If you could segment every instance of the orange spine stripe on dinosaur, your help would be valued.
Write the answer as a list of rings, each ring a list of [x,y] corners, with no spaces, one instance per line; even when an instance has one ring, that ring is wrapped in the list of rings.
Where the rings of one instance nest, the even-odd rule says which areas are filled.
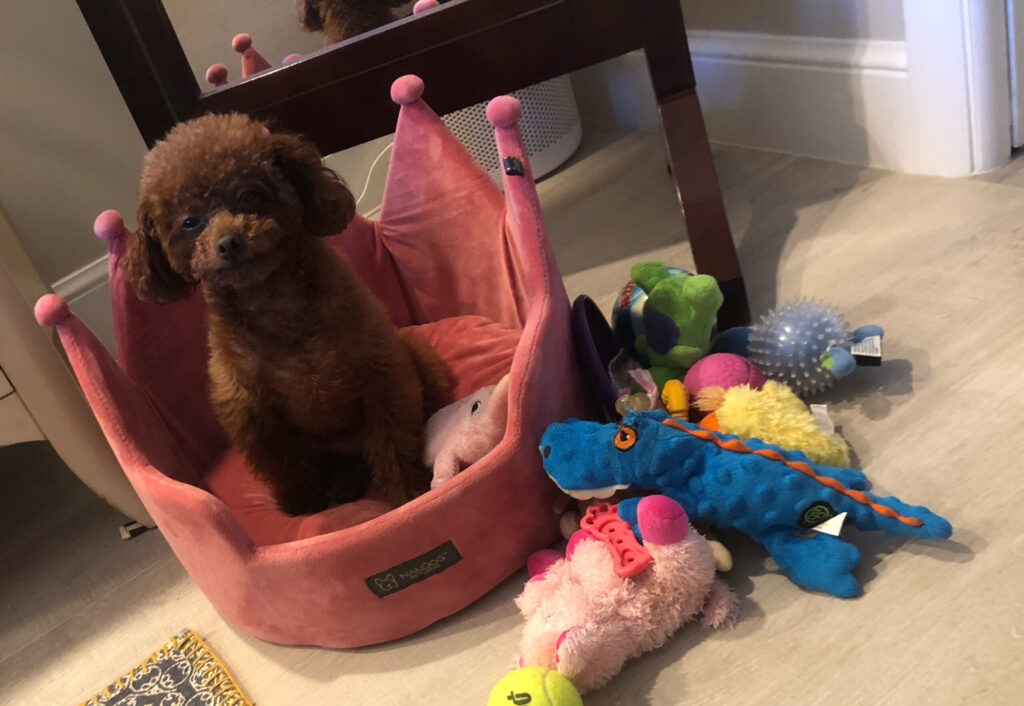
[[[691,430],[672,419],[665,419],[662,423],[669,427],[715,444],[721,448],[733,452],[755,454],[777,461],[850,498],[859,503],[866,505],[879,514],[895,519],[905,524],[916,527],[924,524],[921,520],[901,515],[891,508],[873,502],[865,493],[847,488],[835,479],[817,474],[806,462],[788,460],[777,451],[770,449],[752,449],[737,439],[724,440],[707,430]]]

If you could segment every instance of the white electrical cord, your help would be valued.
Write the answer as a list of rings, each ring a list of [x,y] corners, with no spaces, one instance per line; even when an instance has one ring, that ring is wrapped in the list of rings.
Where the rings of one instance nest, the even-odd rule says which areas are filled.
[[[375,169],[380,161],[384,156],[393,146],[394,142],[392,141],[382,150],[372,163],[369,169],[362,191],[356,201],[356,206],[358,207],[368,191],[369,185]]]

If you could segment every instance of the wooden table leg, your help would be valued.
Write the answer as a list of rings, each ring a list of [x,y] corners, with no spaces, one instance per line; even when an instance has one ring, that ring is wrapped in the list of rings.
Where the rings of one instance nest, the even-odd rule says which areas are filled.
[[[714,276],[718,281],[725,299],[719,314],[719,330],[749,323],[750,315],[748,300],[735,246],[732,237],[696,91],[690,89],[658,100],[670,162],[687,226],[688,236],[697,271]]]

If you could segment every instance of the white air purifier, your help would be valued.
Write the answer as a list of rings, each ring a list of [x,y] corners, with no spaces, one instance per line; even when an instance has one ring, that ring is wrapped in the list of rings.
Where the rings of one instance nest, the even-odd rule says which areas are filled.
[[[580,145],[582,136],[580,116],[569,76],[563,75],[511,93],[523,105],[520,127],[534,177],[538,179],[554,170],[568,160]],[[493,129],[485,114],[487,102],[483,102],[443,116],[442,120],[482,167],[500,184],[501,173]]]

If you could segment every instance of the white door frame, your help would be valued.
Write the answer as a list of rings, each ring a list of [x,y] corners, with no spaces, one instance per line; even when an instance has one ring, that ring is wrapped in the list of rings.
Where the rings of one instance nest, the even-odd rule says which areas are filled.
[[[913,171],[944,176],[959,176],[993,169],[1009,161],[1011,148],[1010,66],[1008,48],[1007,0],[903,0],[913,139]]]
[[[1011,102],[1011,134],[1012,146],[1016,148],[1024,145],[1024,89],[1020,80],[1024,79],[1024,0],[1006,0],[1006,7],[1008,30],[1008,44]]]

